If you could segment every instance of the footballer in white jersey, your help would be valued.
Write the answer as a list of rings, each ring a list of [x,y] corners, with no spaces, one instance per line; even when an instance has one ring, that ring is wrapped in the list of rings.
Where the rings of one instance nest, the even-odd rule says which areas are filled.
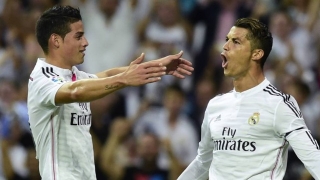
[[[223,50],[221,54],[222,58],[222,66],[225,76],[232,78],[234,89],[228,93],[214,97],[208,104],[205,112],[201,130],[201,139],[198,149],[198,153],[196,157],[179,177],[178,180],[223,180],[282,180],[286,170],[288,149],[289,143],[298,157],[302,161],[309,172],[316,180],[320,180],[320,153],[319,146],[306,125],[297,103],[294,97],[283,93],[273,86],[265,77],[263,73],[263,66],[272,48],[272,36],[267,27],[262,23],[255,19],[249,18],[242,18],[237,20],[227,35]]]
[[[72,76],[78,79],[96,78],[94,74],[88,74],[79,70],[74,66],[72,70],[64,69],[48,64],[42,59],[38,59],[35,67],[30,76],[28,94],[28,111],[30,118],[30,126],[36,147],[37,157],[39,160],[41,177],[46,180],[57,180],[61,179],[76,180],[95,180],[96,178],[94,163],[92,139],[89,132],[92,117],[89,103],[72,103],[60,105],[55,103],[55,96],[57,91],[64,83],[72,81]]]
[[[37,21],[35,34],[38,42],[44,53],[44,58],[38,60],[34,69],[31,74],[28,86],[28,109],[30,125],[33,137],[35,142],[37,154],[40,164],[40,174],[43,179],[48,180],[92,180],[96,179],[94,163],[92,139],[89,131],[92,119],[91,111],[88,102],[99,99],[128,86],[138,86],[160,81],[162,76],[167,75],[171,75],[178,78],[185,78],[185,75],[191,75],[193,70],[192,63],[187,60],[182,58],[183,52],[146,62],[143,62],[144,57],[144,53],[129,64],[129,66],[112,68],[92,75],[78,70],[75,65],[83,64],[86,48],[89,44],[84,34],[84,30],[80,9],[69,6],[56,5],[43,12]]]
[[[309,172],[319,177],[320,167],[317,160],[312,160],[320,158],[319,146],[312,136],[306,125],[296,102],[292,96],[283,93],[276,89],[268,80],[264,80],[262,83],[255,87],[241,93],[233,91],[213,98],[209,103],[206,111],[202,128],[201,140],[198,151],[198,155],[190,166],[197,168],[188,170],[179,179],[186,180],[204,179],[208,178],[209,173],[209,180],[231,180],[236,179],[243,180],[247,179],[254,180],[281,180],[284,176],[286,169],[287,156],[289,141],[291,146],[296,147],[295,151],[299,158],[305,163],[306,167],[317,167]]]

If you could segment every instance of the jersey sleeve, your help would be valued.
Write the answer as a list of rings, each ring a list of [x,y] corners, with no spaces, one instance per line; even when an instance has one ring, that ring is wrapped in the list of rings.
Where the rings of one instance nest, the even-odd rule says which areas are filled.
[[[33,95],[41,105],[48,106],[59,106],[55,104],[55,96],[59,88],[65,83],[66,83],[65,79],[59,76],[48,77],[41,75],[34,77],[33,80],[29,80],[29,89],[30,93],[33,93]]]
[[[319,146],[316,140],[312,136],[309,130],[306,125],[296,101],[293,97],[289,97],[280,102],[276,110],[275,128],[278,134],[286,139],[289,143],[298,157],[303,163],[307,169],[310,173],[315,179],[320,180],[320,153]]]
[[[201,129],[201,140],[199,143],[199,145],[196,158],[192,161],[189,165],[179,177],[178,180],[207,180],[209,177],[209,169],[212,161],[212,157],[213,145],[211,139],[209,124],[210,124],[207,113],[208,109],[207,110],[204,117]]]
[[[278,104],[276,107],[274,125],[276,133],[280,136],[285,136],[286,134],[298,129],[303,128],[307,128],[305,122],[303,118],[300,110],[296,101],[292,96],[286,95]]]
[[[318,142],[313,138],[309,130],[307,129],[300,129],[298,130],[292,131],[291,133],[287,135],[286,139],[292,147],[297,156],[303,163],[306,168],[309,172],[316,180],[320,180],[320,150]]]

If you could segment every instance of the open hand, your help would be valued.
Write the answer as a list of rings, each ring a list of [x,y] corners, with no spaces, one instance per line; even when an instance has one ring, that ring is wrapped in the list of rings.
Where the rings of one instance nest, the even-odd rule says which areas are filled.
[[[175,55],[170,55],[155,61],[158,61],[166,67],[166,74],[176,76],[174,77],[181,78],[185,78],[185,75],[191,75],[194,69],[191,62],[185,59],[181,58],[183,53],[183,51],[179,51],[181,52]]]
[[[161,62],[157,61],[151,61],[142,63],[144,58],[144,54],[143,54],[135,60],[131,62],[129,66],[126,71],[121,74],[122,75],[126,85],[134,86],[143,85],[149,83],[160,81],[162,76],[166,74],[165,69],[166,71],[166,68]]]

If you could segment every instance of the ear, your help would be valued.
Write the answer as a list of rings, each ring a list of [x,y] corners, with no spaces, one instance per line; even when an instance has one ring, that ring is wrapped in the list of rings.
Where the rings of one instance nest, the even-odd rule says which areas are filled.
[[[264,55],[264,51],[261,49],[257,49],[253,50],[251,57],[251,59],[255,61],[259,61],[263,56]]]
[[[60,36],[56,34],[51,34],[50,38],[49,39],[49,43],[53,45],[52,46],[56,49],[58,49],[60,46]]]

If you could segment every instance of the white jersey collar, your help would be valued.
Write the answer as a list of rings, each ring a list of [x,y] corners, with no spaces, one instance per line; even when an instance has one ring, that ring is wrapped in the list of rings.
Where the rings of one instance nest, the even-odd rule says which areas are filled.
[[[241,97],[251,95],[261,91],[262,90],[270,84],[270,83],[267,79],[266,77],[261,83],[254,87],[242,92],[237,92],[234,87],[233,92],[233,94],[237,97]]]
[[[74,73],[79,70],[74,66],[73,65],[72,70],[68,69],[61,68],[48,63],[45,60],[45,58],[38,58],[37,63],[42,66],[47,66],[52,67],[57,71],[63,76],[69,76],[73,74],[71,73]]]

